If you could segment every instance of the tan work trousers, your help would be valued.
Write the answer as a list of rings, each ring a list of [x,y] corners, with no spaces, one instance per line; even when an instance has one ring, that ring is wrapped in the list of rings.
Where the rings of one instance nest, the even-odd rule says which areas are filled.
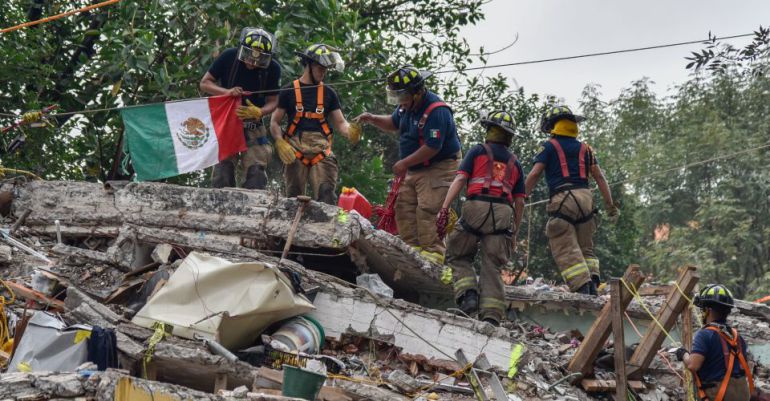
[[[729,380],[723,401],[750,401],[750,392],[747,377],[735,378],[734,377]],[[703,390],[710,401],[715,401],[721,384],[720,382],[711,387]]]
[[[563,218],[551,216],[546,225],[546,235],[549,239],[549,243],[552,254],[563,278],[568,285],[571,291],[576,291],[591,280],[591,275],[600,276],[599,261],[594,254],[593,243],[593,236],[596,230],[596,216],[583,223],[574,224]],[[552,197],[547,207],[547,213],[559,213],[574,220],[579,220],[593,212],[593,198],[589,189],[572,189],[558,193]]]
[[[444,255],[446,248],[443,241],[439,239],[436,230],[436,218],[456,173],[459,164],[459,160],[446,159],[421,169],[408,171],[400,187],[395,208],[395,214],[399,235],[404,242],[411,246],[420,247],[423,251]]]
[[[491,318],[499,322],[503,319],[507,306],[504,297],[504,287],[501,276],[501,268],[507,264],[510,259],[512,251],[512,239],[509,231],[504,234],[500,231],[510,230],[513,210],[509,205],[478,200],[470,200],[463,203],[461,220],[463,224],[458,223],[448,237],[446,262],[452,268],[454,283],[455,300],[457,300],[469,290],[476,290],[480,296],[480,319]],[[478,284],[473,264],[474,260],[480,245],[481,264]],[[478,232],[474,234],[462,226],[466,225]]]
[[[308,182],[312,192],[312,196],[314,200],[334,205],[337,203],[336,190],[339,169],[336,157],[332,154],[323,158],[315,164],[304,164],[299,158],[290,164],[285,166],[284,175],[287,197],[294,197],[305,194]],[[312,159],[325,150],[329,143],[322,132],[305,132],[288,139],[289,143],[296,149],[303,153],[305,158]]]
[[[269,163],[273,153],[273,147],[268,143],[261,146],[258,142],[258,138],[264,138],[267,134],[266,128],[262,125],[256,126],[250,126],[244,123],[244,134],[246,138],[246,143],[248,147],[246,151],[233,155],[214,166],[212,174],[212,187],[217,188],[232,187],[236,187],[236,166],[239,166],[239,174],[243,180],[241,187],[249,189],[264,189],[267,183],[266,168]],[[247,124],[255,124],[251,122]]]

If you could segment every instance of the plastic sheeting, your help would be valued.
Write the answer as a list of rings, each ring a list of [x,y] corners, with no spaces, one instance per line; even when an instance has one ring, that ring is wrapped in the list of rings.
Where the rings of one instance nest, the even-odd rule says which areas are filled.
[[[252,344],[267,326],[275,322],[314,310],[312,303],[302,295],[294,293],[290,280],[273,265],[262,263],[233,263],[224,259],[194,252],[189,254],[169,279],[165,286],[158,291],[136,315],[132,321],[136,324],[150,329],[156,320],[173,326],[172,334],[189,339],[204,338],[215,340],[230,350],[243,348]]]
[[[88,357],[87,340],[91,334],[91,326],[77,325],[68,327],[60,320],[54,316],[45,312],[37,311],[30,319],[8,368],[8,372],[53,371],[75,371],[78,366],[87,361]]]

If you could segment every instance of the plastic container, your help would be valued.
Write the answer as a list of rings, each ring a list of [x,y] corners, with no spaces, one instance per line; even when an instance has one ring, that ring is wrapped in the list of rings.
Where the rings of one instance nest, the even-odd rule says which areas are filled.
[[[326,379],[326,376],[312,371],[287,365],[283,365],[283,378],[282,395],[289,397],[293,397],[300,398],[311,401],[315,400]]]
[[[307,354],[318,354],[324,343],[325,333],[322,326],[314,319],[308,316],[299,316],[289,320],[270,336],[272,341],[277,341],[285,345],[291,351],[303,352]]]
[[[338,206],[344,210],[349,211],[354,210],[367,219],[371,218],[372,212],[372,206],[366,198],[354,188],[343,187],[338,202]]]

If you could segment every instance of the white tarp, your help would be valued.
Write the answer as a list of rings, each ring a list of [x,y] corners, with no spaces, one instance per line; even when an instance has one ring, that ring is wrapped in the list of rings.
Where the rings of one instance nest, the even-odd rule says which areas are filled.
[[[191,339],[197,336],[215,340],[231,350],[250,346],[267,326],[275,322],[311,311],[315,307],[303,295],[294,293],[290,280],[273,265],[255,262],[251,263],[235,263],[205,254],[193,252],[189,254],[165,284],[132,319],[135,324],[149,328],[157,321],[167,323],[173,326],[172,334]]]

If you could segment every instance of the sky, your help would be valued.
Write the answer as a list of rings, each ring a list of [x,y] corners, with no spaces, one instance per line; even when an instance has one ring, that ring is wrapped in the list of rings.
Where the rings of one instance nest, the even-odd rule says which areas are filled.
[[[638,1],[616,0],[493,0],[482,7],[487,17],[478,25],[464,28],[462,32],[475,52],[481,46],[490,51],[502,48],[519,36],[515,45],[500,53],[490,56],[490,65],[688,41],[706,39],[709,31],[718,36],[726,36],[749,33],[761,26],[770,25],[770,1],[762,0],[718,1],[714,0],[652,0]],[[623,88],[630,86],[631,82],[646,77],[655,82],[653,90],[663,96],[675,85],[686,81],[690,73],[684,68],[687,63],[684,57],[702,48],[701,44],[677,47],[530,65],[508,67],[485,71],[486,75],[502,74],[529,93],[556,95],[575,107],[583,89],[588,83],[601,84],[602,99],[607,100],[617,97]],[[733,45],[740,46],[750,42],[749,38],[730,40]]]

